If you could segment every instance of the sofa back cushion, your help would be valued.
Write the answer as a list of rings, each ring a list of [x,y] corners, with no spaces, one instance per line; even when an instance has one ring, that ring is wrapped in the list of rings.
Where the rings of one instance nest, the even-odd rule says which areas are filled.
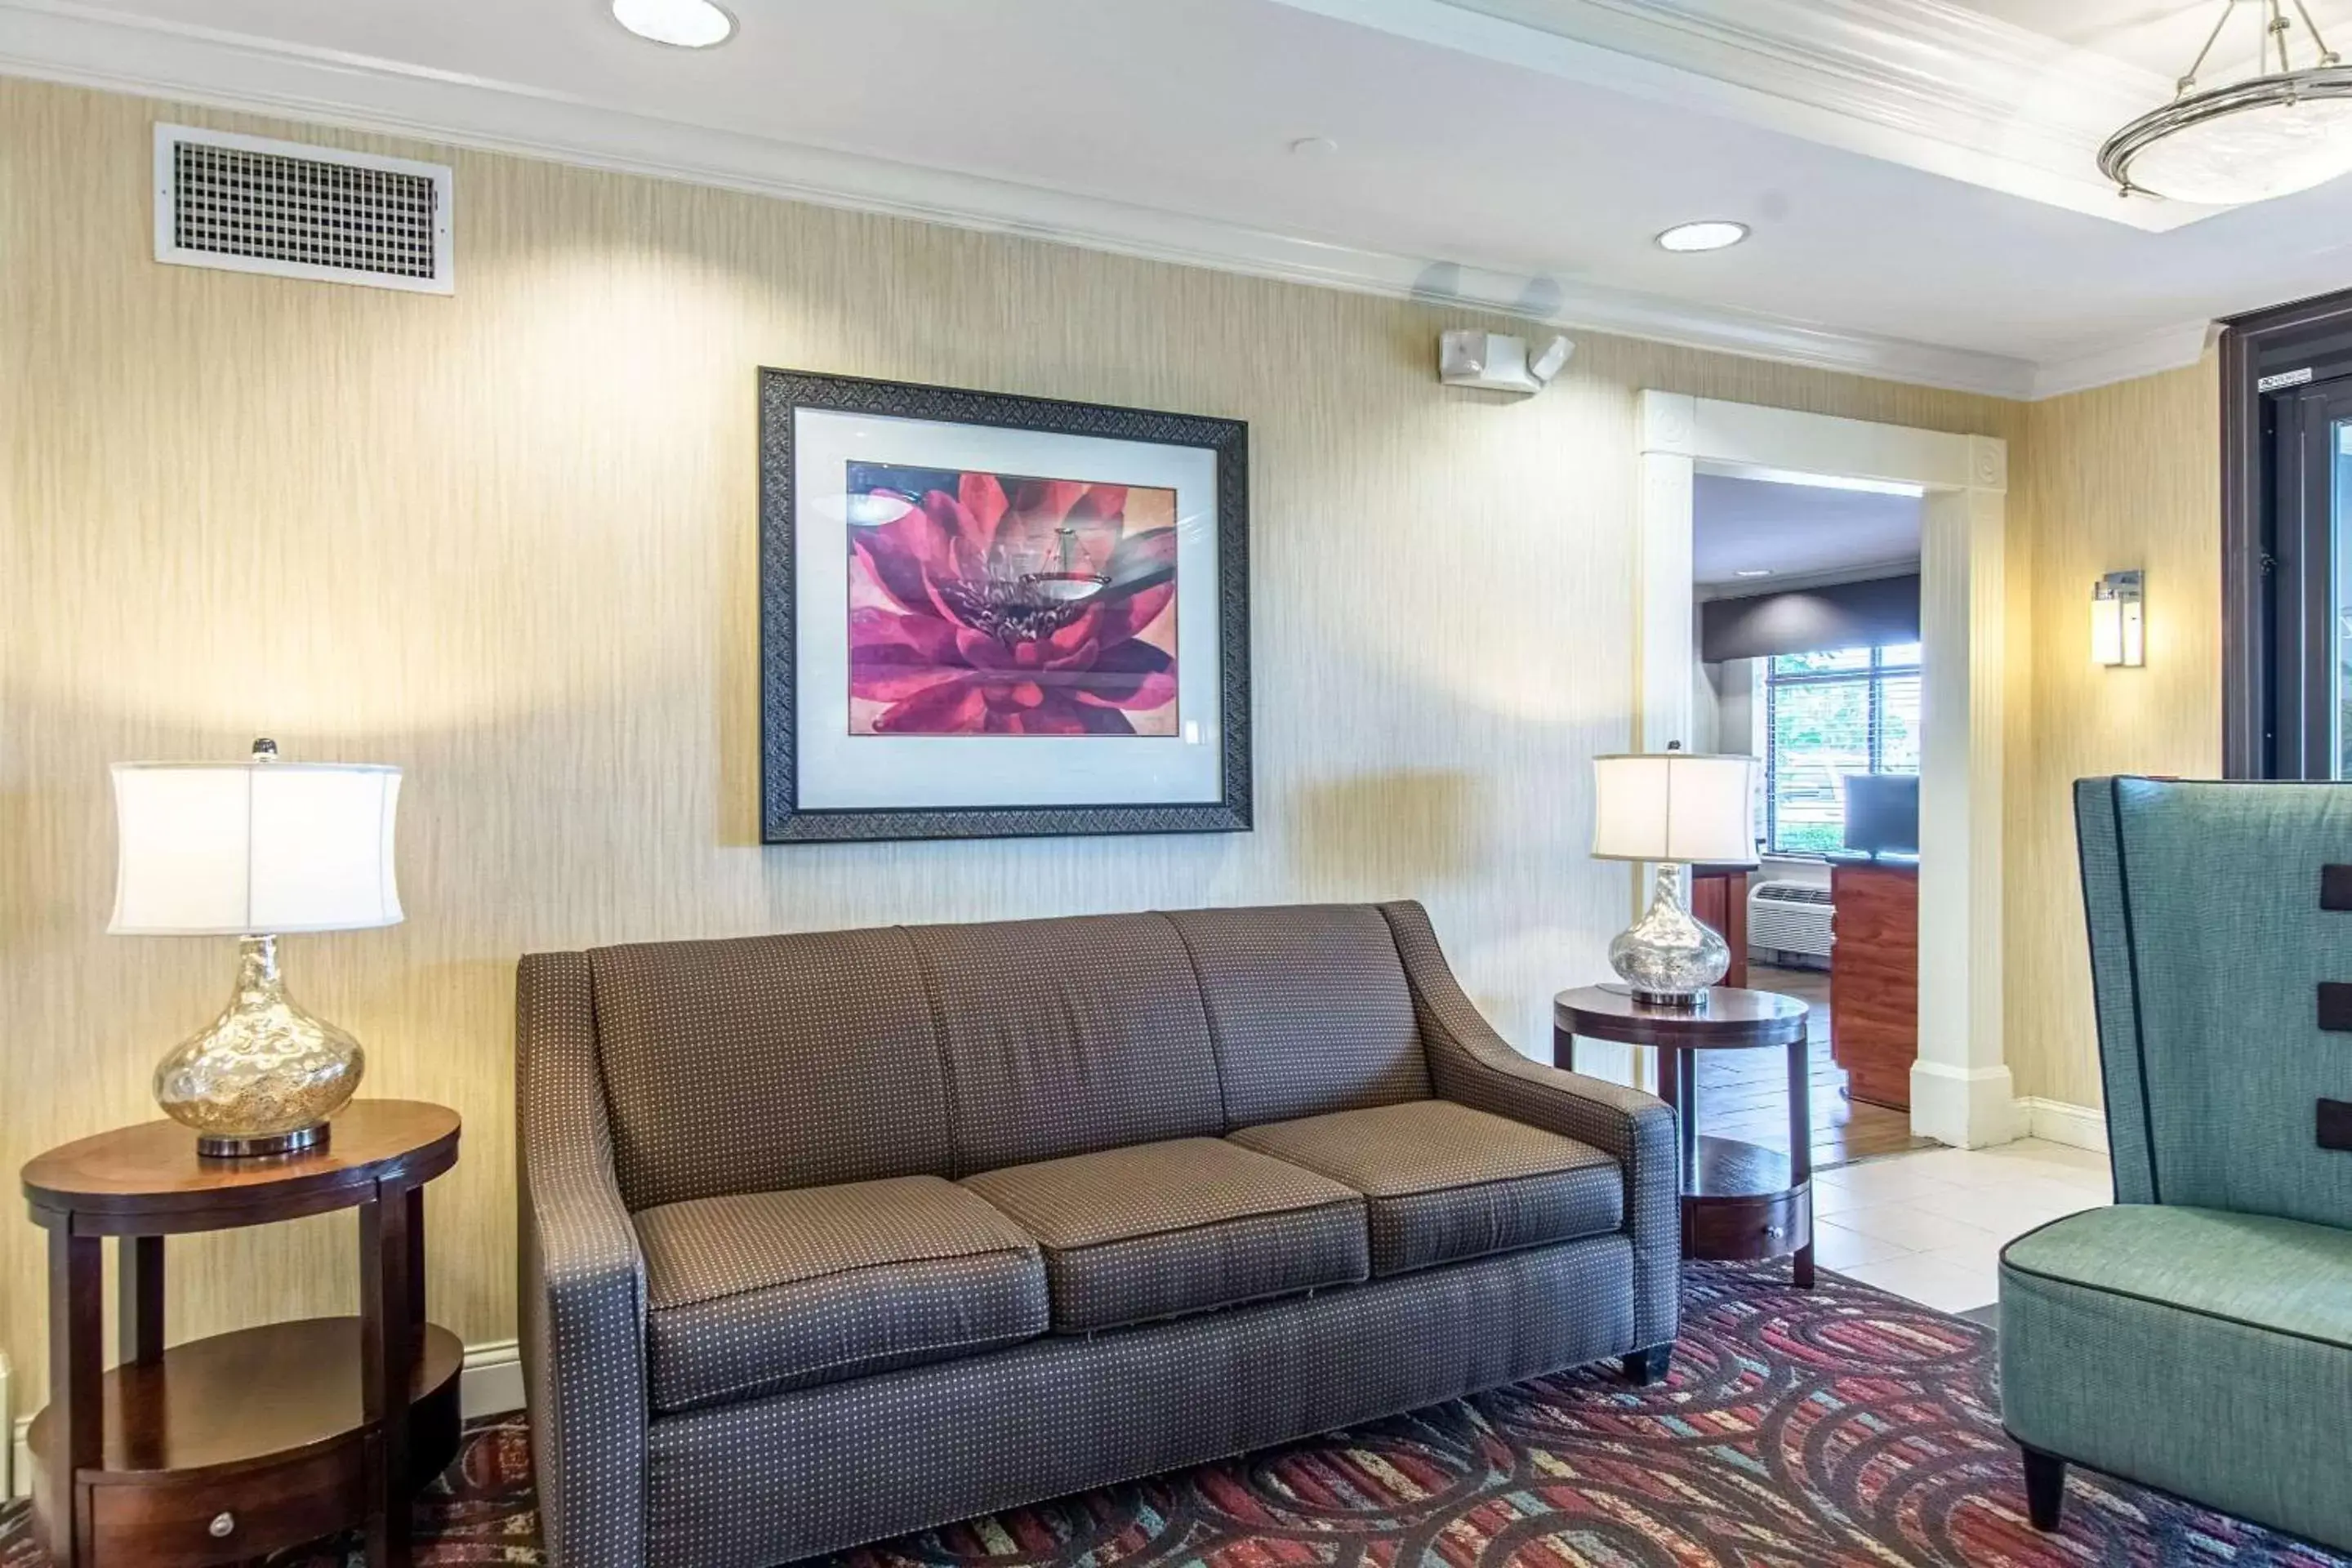
[[[1156,1140],[1221,1134],[1225,1130],[1216,1061],[1191,960],[1170,921],[1153,913],[916,928],[909,932],[932,991],[945,1055],[952,1143],[959,1174]]]
[[[947,1100],[937,1030],[912,942],[904,930],[887,929],[613,947],[589,954],[595,1024],[620,1191],[632,1210],[691,1199],[950,1171]]]
[[[1427,1098],[1433,1093],[1410,992],[1391,932],[1381,913],[1370,906],[1291,906],[1175,911],[1168,916],[1187,945],[1201,987],[1222,1076],[1227,1121],[1235,1128]]]

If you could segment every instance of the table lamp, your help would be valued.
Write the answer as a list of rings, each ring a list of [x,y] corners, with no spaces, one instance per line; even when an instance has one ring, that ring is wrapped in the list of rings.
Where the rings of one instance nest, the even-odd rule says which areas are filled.
[[[1752,799],[1753,757],[1687,753],[1676,744],[1663,753],[1610,755],[1595,758],[1596,817],[1592,856],[1597,858],[1657,863],[1653,900],[1643,920],[1611,942],[1609,962],[1637,1000],[1668,1005],[1703,1007],[1708,988],[1719,982],[1729,966],[1729,951],[1722,937],[1692,916],[1684,899],[1684,869],[1691,863],[1756,865]]]
[[[278,936],[397,924],[404,917],[394,880],[394,821],[401,773],[394,766],[279,763],[274,742],[258,740],[245,763],[119,763],[111,768],[120,842],[116,897],[108,930],[114,934],[234,935],[240,939],[239,970],[231,1000],[218,1017],[163,1058],[153,1077],[153,1095],[167,1115],[195,1131],[199,1154],[221,1158],[283,1153],[323,1146],[329,1136],[327,1120],[352,1098],[364,1069],[363,1053],[351,1034],[300,1009],[286,994],[275,952]]]

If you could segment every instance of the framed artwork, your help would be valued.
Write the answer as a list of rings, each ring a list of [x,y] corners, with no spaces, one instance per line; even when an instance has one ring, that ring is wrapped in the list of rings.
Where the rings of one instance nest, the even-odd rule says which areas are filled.
[[[763,839],[769,843],[1090,834],[1247,831],[1251,826],[1246,425],[1237,421],[771,369],[761,372]]]

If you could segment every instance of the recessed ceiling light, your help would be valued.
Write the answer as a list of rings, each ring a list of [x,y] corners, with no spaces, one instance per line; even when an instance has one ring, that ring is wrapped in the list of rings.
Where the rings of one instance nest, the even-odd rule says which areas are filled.
[[[1328,136],[1312,135],[1296,139],[1289,143],[1289,151],[1295,154],[1306,156],[1328,155],[1338,152],[1338,142]]]
[[[710,0],[613,0],[612,11],[616,20],[630,32],[656,43],[685,48],[705,48],[726,41],[735,30],[734,17]]]
[[[1742,579],[1758,579],[1770,576],[1773,573],[1769,569],[1742,569],[1734,571],[1734,576]]]
[[[1654,243],[1669,252],[1686,253],[1719,250],[1737,245],[1748,237],[1750,232],[1748,225],[1726,220],[1707,220],[1684,224],[1670,227],[1657,236]]]

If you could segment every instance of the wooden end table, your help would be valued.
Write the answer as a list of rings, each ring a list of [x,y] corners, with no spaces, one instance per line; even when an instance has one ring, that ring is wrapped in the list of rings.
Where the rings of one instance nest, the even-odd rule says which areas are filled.
[[[38,1155],[22,1172],[33,1219],[49,1232],[50,1403],[31,1426],[35,1531],[58,1568],[190,1568],[247,1560],[353,1527],[364,1529],[369,1568],[404,1568],[410,1561],[410,1499],[455,1456],[462,1347],[452,1332],[425,1321],[423,1185],[455,1165],[461,1123],[452,1110],[409,1100],[359,1100],[334,1118],[326,1147],[294,1154],[241,1159],[200,1159],[189,1129],[160,1121],[89,1137]],[[165,1347],[163,1239],[171,1235],[242,1227],[352,1207],[360,1209],[361,1316],[280,1322]],[[102,1371],[101,1241],[117,1238],[120,1364]]]
[[[1555,1065],[1573,1068],[1576,1036],[1652,1047],[1659,1050],[1661,1097],[1677,1111],[1682,1190],[1682,1234],[1685,1257],[1702,1259],[1759,1260],[1791,1256],[1794,1283],[1809,1289],[1814,1281],[1807,1005],[1794,998],[1759,990],[1712,988],[1703,1009],[1638,1002],[1626,988],[1609,984],[1562,992],[1554,1000]],[[1792,1154],[1786,1155],[1742,1141],[1696,1135],[1696,1060],[1700,1050],[1784,1047],[1787,1054]]]

